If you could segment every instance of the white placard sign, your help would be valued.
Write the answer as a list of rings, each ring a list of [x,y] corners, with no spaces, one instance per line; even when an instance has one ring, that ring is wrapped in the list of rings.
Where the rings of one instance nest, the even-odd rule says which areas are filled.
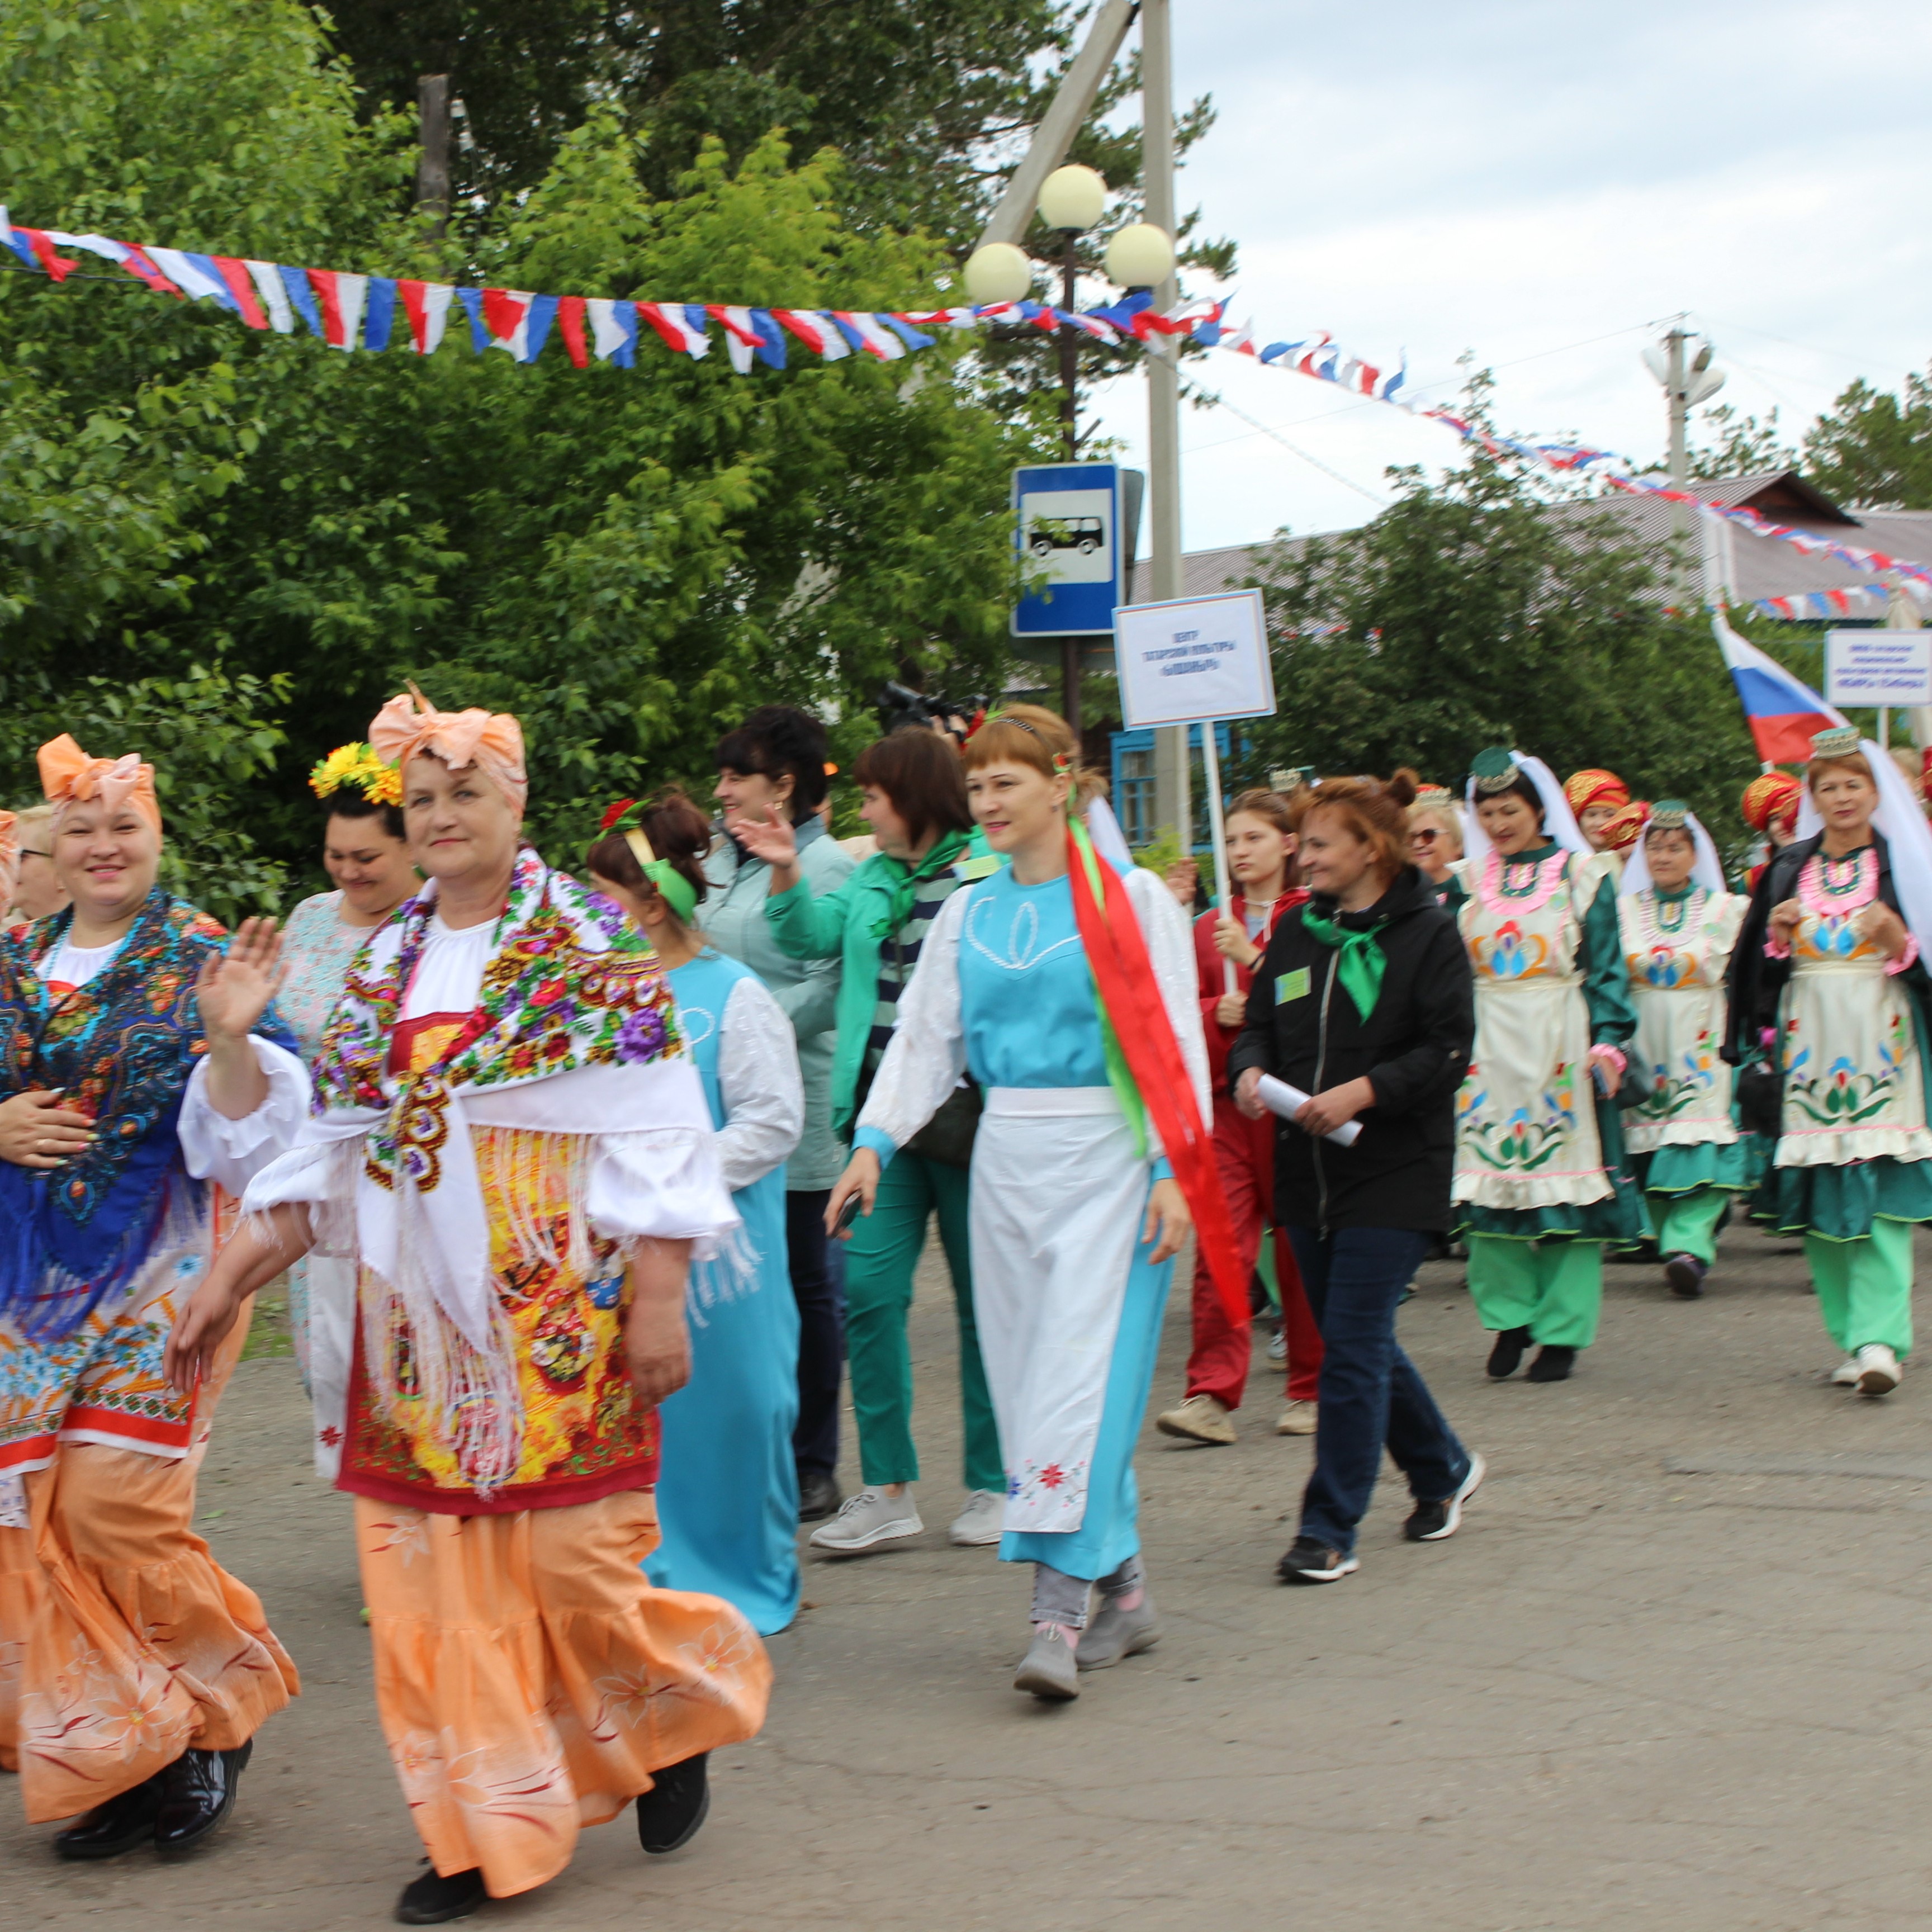
[[[1834,628],[1826,634],[1827,702],[1836,706],[1898,708],[1932,704],[1932,629]]]
[[[1206,597],[1123,606],[1115,614],[1115,640],[1124,724],[1131,729],[1272,715],[1275,702],[1262,595],[1257,590]]]

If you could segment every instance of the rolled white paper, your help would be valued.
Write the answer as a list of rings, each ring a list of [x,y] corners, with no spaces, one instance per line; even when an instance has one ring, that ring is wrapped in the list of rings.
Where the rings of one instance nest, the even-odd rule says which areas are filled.
[[[1270,1076],[1262,1074],[1258,1082],[1257,1096],[1268,1111],[1291,1122],[1312,1096],[1300,1089]],[[1352,1145],[1361,1132],[1359,1121],[1351,1120],[1324,1137],[1343,1146]]]

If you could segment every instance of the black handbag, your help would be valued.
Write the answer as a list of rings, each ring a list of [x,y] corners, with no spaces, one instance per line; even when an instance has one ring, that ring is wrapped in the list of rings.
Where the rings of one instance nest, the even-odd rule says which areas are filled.
[[[976,1130],[984,1105],[982,1090],[971,1082],[962,1079],[924,1127],[907,1142],[905,1150],[945,1165],[964,1168],[970,1166]]]

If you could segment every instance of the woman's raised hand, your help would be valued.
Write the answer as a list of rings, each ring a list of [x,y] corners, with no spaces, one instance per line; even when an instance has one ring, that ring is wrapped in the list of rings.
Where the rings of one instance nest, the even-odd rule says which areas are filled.
[[[797,848],[796,834],[792,825],[768,812],[768,815],[761,818],[745,814],[728,816],[726,824],[729,832],[747,851],[776,869],[788,868],[796,862]]]
[[[203,1033],[210,1038],[239,1039],[250,1033],[284,980],[287,968],[280,960],[281,942],[274,919],[250,919],[244,922],[234,936],[225,955],[211,952],[204,961],[195,988]]]

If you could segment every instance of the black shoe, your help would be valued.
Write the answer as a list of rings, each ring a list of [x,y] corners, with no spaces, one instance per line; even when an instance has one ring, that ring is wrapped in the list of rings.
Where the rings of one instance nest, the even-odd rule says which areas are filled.
[[[1673,1295],[1679,1298],[1690,1299],[1700,1298],[1709,1264],[1687,1252],[1673,1253],[1664,1263],[1664,1276]]]
[[[1562,1382],[1570,1378],[1577,1352],[1575,1348],[1546,1345],[1542,1348],[1528,1371],[1526,1379],[1530,1382],[1544,1383]]]
[[[832,1515],[839,1508],[844,1498],[835,1476],[829,1472],[802,1471],[799,1472],[800,1496],[799,1520],[801,1522],[816,1521]]]
[[[58,1833],[52,1842],[56,1855],[64,1860],[94,1860],[116,1856],[154,1838],[155,1820],[161,1802],[162,1772],[122,1792],[88,1813],[79,1823]]]
[[[1404,1536],[1410,1541],[1442,1540],[1453,1534],[1459,1526],[1463,1505],[1480,1484],[1486,1469],[1484,1457],[1472,1451],[1468,1472],[1455,1492],[1445,1499],[1418,1502],[1404,1524]]]
[[[1359,1561],[1311,1537],[1300,1536],[1281,1559],[1277,1567],[1277,1576],[1284,1583],[1315,1584],[1332,1582],[1358,1570]]]
[[[1486,1373],[1490,1378],[1502,1379],[1513,1375],[1519,1366],[1532,1338],[1527,1326],[1499,1330],[1486,1364]]]
[[[431,1867],[412,1881],[401,1892],[394,1913],[395,1919],[406,1924],[429,1924],[445,1922],[470,1915],[484,1901],[487,1894],[480,1868],[445,1876],[440,1875]]]
[[[252,1739],[237,1749],[226,1750],[189,1750],[160,1774],[161,1792],[154,1835],[157,1849],[164,1856],[179,1855],[206,1839],[224,1822],[235,1806],[240,1774],[252,1754]]]
[[[636,1806],[640,1843],[646,1853],[658,1855],[676,1851],[689,1842],[704,1822],[710,1808],[707,1753],[702,1753],[655,1772],[652,1789],[639,1796]]]

